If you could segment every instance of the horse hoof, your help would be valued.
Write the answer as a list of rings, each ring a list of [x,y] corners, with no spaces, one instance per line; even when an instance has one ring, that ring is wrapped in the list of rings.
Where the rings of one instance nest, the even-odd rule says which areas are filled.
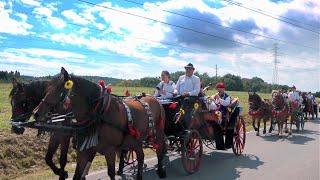
[[[254,128],[255,131],[258,131],[258,128]]]
[[[269,132],[270,134],[272,131],[272,129],[270,129]]]
[[[59,180],[63,180],[68,178],[68,172],[66,171],[62,171],[64,172],[60,172],[59,179]]]
[[[142,175],[137,175],[137,180],[142,180]]]
[[[292,135],[292,132],[289,132],[289,136]]]
[[[257,131],[256,136],[259,136],[259,132],[258,133]]]
[[[263,134],[266,134],[266,130],[263,130]]]
[[[162,170],[158,169],[157,172],[157,173],[159,177],[159,178],[164,179],[162,178],[166,178],[167,174],[166,176],[166,170],[165,172],[162,168]]]
[[[117,174],[118,175],[120,176],[123,175],[123,171],[119,171],[118,169]]]

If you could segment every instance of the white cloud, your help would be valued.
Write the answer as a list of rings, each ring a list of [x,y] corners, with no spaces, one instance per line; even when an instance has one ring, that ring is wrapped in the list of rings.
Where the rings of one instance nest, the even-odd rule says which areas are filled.
[[[33,13],[37,15],[35,16],[39,18],[39,19],[44,18],[51,26],[55,28],[60,29],[64,28],[66,25],[66,24],[61,18],[55,17],[53,15],[53,11],[57,10],[55,6],[53,4],[49,4],[48,7],[38,7],[34,8]]]
[[[198,62],[203,62],[214,59],[213,54],[207,53],[181,53],[180,56],[181,57],[187,60],[188,62],[188,60],[192,60]]]
[[[9,9],[5,9],[5,4],[4,2],[0,2],[0,21],[2,25],[0,27],[0,33],[4,33],[18,35],[27,35],[31,33],[29,30],[32,29],[33,25],[30,24],[24,21],[25,20],[19,21],[10,17],[10,14],[13,12]],[[24,15],[21,14],[16,14],[20,17]]]
[[[86,25],[90,22],[88,20],[78,14],[72,10],[66,10],[62,12],[62,15],[66,17],[66,18],[71,20],[75,23],[77,23],[82,25]]]
[[[46,56],[59,59],[71,58],[82,59],[86,58],[86,56],[78,53],[75,53],[61,50],[49,49],[32,48],[29,48],[25,49],[8,49],[9,52],[15,52],[19,53],[22,52],[26,54],[38,57],[45,56]]]
[[[32,6],[40,6],[41,4],[39,1],[35,0],[21,0],[21,2],[27,5]]]

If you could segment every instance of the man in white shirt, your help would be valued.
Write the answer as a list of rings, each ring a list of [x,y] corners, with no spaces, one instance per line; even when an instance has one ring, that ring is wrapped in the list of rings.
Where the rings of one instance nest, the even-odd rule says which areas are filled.
[[[299,94],[296,90],[296,87],[294,86],[293,85],[292,90],[288,95],[288,98],[289,102],[297,102],[299,105],[300,101],[300,97]]]
[[[156,86],[156,90],[154,96],[160,99],[169,99],[173,97],[174,90],[174,86],[175,86],[174,82],[169,79],[170,77],[169,72],[164,70],[161,74],[161,82]]]
[[[176,88],[175,93],[179,95],[185,96],[198,96],[198,95],[200,91],[200,78],[193,74],[195,69],[193,66],[193,64],[189,63],[188,65],[184,67],[186,72],[185,75],[180,76],[176,84]]]

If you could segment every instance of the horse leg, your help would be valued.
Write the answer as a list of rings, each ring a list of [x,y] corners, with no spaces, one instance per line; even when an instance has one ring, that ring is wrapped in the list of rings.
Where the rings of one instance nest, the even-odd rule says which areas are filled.
[[[89,169],[91,165],[92,161],[95,156],[96,152],[95,150],[91,149],[92,150],[88,150],[80,152],[77,153],[77,163],[75,173],[73,179],[76,180],[81,180],[85,179],[85,177],[89,171]]]
[[[264,119],[263,118],[264,127],[263,134],[266,134],[266,121],[268,120]]]
[[[59,180],[63,180],[67,178],[68,178],[68,172],[64,170],[67,162],[67,157],[70,141],[70,137],[66,137],[62,136],[60,138],[61,145],[60,146],[60,173]]]
[[[257,127],[258,125],[257,130],[256,136],[259,136],[260,124],[261,118],[258,118]]]
[[[271,117],[270,124],[269,133],[271,133],[273,129],[273,119]]]
[[[158,161],[158,166],[157,164],[158,170],[157,168],[157,173],[160,179],[161,178],[166,178],[166,171],[163,165],[163,161],[167,151],[167,146],[165,140],[165,136],[163,133],[163,136],[162,136],[160,141],[157,142],[159,142],[159,146],[156,150],[157,157]]]
[[[289,118],[287,119],[286,117],[285,119],[285,133],[289,133],[288,132],[287,124]],[[291,117],[290,118],[291,120]]]
[[[292,130],[293,120],[295,120],[291,118],[290,126],[289,130],[289,134],[287,135],[292,135]],[[294,116],[294,118],[295,118],[295,117]]]
[[[135,179],[139,180],[142,180],[143,167],[144,163],[144,154],[142,146],[142,143],[138,143],[138,144],[135,149],[137,158],[138,165],[137,178]]]
[[[255,125],[255,123],[256,119],[254,118],[252,118],[252,125],[255,131],[257,131],[258,130]]]
[[[117,172],[117,175],[122,175],[123,174],[124,164],[124,159],[127,152],[126,150],[122,150],[120,151],[119,164],[119,168]]]
[[[278,122],[278,136],[281,136],[281,129],[282,131],[281,126],[280,124],[282,123],[279,121]]]
[[[50,138],[49,143],[47,151],[45,158],[45,161],[46,163],[51,169],[54,173],[54,174],[59,175],[60,173],[60,169],[54,164],[53,160],[53,156],[56,152],[58,148],[59,145],[58,140],[55,134],[51,135]]]
[[[108,170],[108,175],[111,180],[115,180],[115,160],[116,154],[114,150],[109,150],[106,154],[105,158],[107,162]]]

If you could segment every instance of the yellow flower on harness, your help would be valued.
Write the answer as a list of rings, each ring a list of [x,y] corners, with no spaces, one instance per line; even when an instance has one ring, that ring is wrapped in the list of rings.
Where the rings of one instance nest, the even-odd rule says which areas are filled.
[[[197,110],[199,109],[199,104],[197,103],[194,104],[194,109]]]
[[[69,89],[68,90],[72,88],[73,86],[73,81],[69,80],[67,81],[66,81],[64,85],[65,89]]]
[[[182,108],[179,110],[179,114],[184,115],[185,113],[185,112]]]

